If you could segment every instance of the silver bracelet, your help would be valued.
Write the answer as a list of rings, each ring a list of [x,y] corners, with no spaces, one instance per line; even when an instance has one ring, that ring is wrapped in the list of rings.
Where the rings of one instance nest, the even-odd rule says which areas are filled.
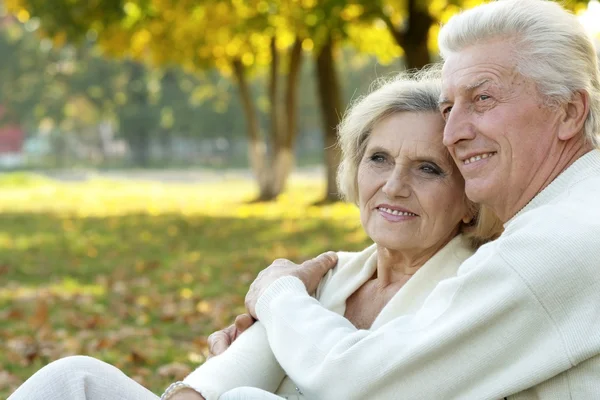
[[[188,388],[194,390],[191,386],[186,383],[182,381],[179,381],[172,383],[165,391],[160,398],[160,400],[167,400],[169,399],[175,394],[183,389]]]

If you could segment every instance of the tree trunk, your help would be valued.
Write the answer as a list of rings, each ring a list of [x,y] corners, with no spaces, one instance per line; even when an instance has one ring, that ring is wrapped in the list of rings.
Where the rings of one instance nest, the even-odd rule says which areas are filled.
[[[324,134],[325,156],[325,161],[327,181],[326,191],[324,201],[334,201],[339,200],[339,195],[336,182],[337,171],[340,161],[340,150],[337,144],[337,127],[340,121],[340,116],[342,111],[341,91],[333,56],[333,41],[330,36],[327,41],[320,51],[317,57],[317,77],[318,93],[320,102]]]
[[[426,8],[420,7],[417,0],[408,0],[408,13],[407,29],[405,30],[394,25],[387,15],[381,14],[382,20],[385,22],[397,43],[405,51],[405,65],[407,69],[421,68],[431,62],[428,46],[428,35],[430,27],[435,21]]]
[[[259,188],[259,199],[267,198],[272,196],[268,192],[268,179],[265,172],[267,169],[267,149],[265,143],[261,140],[260,133],[260,126],[251,92],[245,74],[245,69],[240,60],[234,60],[233,65],[233,70],[238,84],[241,101],[246,121],[246,130],[248,138],[248,154],[250,167],[256,178]]]
[[[134,166],[147,167],[149,164],[150,142],[150,130],[153,123],[150,119],[149,110],[149,98],[147,89],[145,83],[145,71],[143,65],[137,62],[128,63],[130,71],[128,90],[129,97],[133,106],[128,112],[120,115],[123,134],[132,151]]]
[[[280,125],[279,133],[273,164],[274,178],[274,191],[278,193],[282,192],[285,188],[287,180],[295,165],[294,147],[298,132],[297,119],[297,106],[298,88],[302,58],[302,40],[298,37],[290,51],[289,64],[289,70],[286,79],[285,104],[285,109],[286,125]]]
[[[302,59],[301,39],[297,40],[290,52],[290,65],[286,80],[285,104],[279,101],[281,89],[279,84],[280,76],[280,65],[279,54],[274,37],[271,44],[272,60],[268,93],[271,105],[269,134],[270,142],[270,155],[266,145],[260,136],[260,128],[252,96],[245,75],[244,67],[239,60],[234,61],[233,67],[240,91],[245,116],[247,123],[247,131],[249,143],[249,157],[251,168],[257,179],[259,187],[259,195],[256,201],[265,201],[274,200],[283,190],[295,163],[294,153],[293,149],[297,135],[297,89]]]

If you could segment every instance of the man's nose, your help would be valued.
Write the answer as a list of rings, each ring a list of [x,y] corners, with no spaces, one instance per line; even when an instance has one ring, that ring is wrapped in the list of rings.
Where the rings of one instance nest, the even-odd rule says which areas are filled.
[[[448,115],[443,133],[443,144],[449,148],[464,140],[470,140],[474,138],[474,128],[470,122],[468,113],[459,107],[454,106]]]

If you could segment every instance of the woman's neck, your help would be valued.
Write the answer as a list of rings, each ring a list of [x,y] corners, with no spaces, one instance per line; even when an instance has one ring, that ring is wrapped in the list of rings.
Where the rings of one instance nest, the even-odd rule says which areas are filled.
[[[455,236],[450,237],[427,249],[414,249],[402,250],[388,249],[378,245],[377,252],[377,268],[373,278],[377,280],[379,287],[384,288],[399,282],[405,282],[413,275],[429,260],[440,250],[450,242]]]

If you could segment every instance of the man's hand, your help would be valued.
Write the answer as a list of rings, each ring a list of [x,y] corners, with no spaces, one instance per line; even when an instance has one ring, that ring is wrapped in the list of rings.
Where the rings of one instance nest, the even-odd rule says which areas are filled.
[[[241,314],[236,317],[234,324],[222,330],[215,332],[209,336],[207,341],[209,353],[209,358],[213,357],[222,353],[238,338],[240,334],[249,328],[255,321],[249,314]]]
[[[334,267],[337,263],[337,256],[335,252],[328,252],[320,255],[299,265],[295,264],[288,260],[284,259],[275,260],[272,264],[260,273],[251,285],[245,300],[246,307],[249,313],[252,317],[257,318],[255,309],[257,301],[271,283],[283,276],[293,276],[299,278],[304,284],[308,292],[311,294],[315,292],[320,281],[327,271]]]

